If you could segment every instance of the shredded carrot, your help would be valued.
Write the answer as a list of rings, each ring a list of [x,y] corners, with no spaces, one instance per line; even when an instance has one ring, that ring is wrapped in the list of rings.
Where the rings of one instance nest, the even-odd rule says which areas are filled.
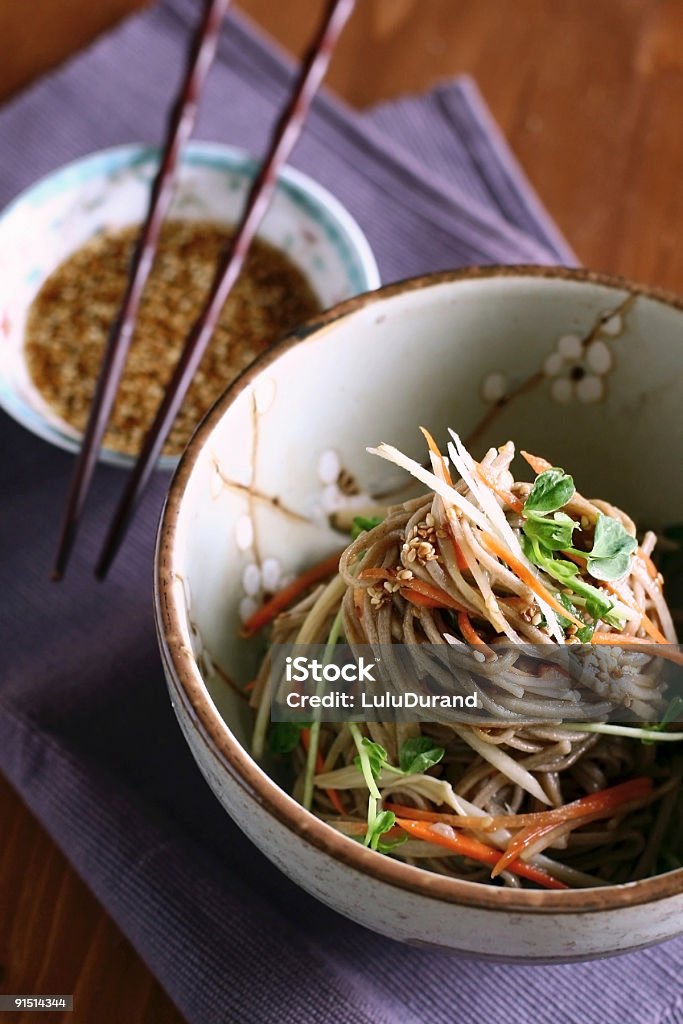
[[[585,625],[559,602],[543,585],[532,572],[495,537],[482,531],[481,536],[481,542],[488,550],[499,558],[539,597],[543,600],[560,615],[574,623],[579,628]]]
[[[509,507],[514,511],[520,514],[523,512],[524,504],[520,498],[494,481],[481,465],[477,465],[477,473],[484,483]]]
[[[383,805],[384,809],[394,812],[397,817],[433,823],[441,822],[456,827],[468,829],[475,829],[487,831],[493,828],[494,817],[490,815],[482,816],[462,816],[454,814],[434,812],[385,801]]]
[[[471,645],[475,645],[482,650],[483,653],[489,656],[494,656],[494,652],[482,639],[473,626],[469,614],[465,611],[460,611],[457,617],[458,625],[464,639]]]
[[[335,574],[338,570],[339,562],[342,552],[337,552],[308,569],[290,584],[275,594],[247,619],[242,628],[242,637],[248,637],[258,632],[272,621],[311,586]]]
[[[519,858],[541,838],[560,824],[573,820],[586,818],[592,821],[600,818],[611,817],[623,805],[648,794],[652,788],[652,778],[640,777],[589,795],[548,813],[543,824],[533,824],[520,830],[509,843],[507,849],[499,858],[492,872],[493,878]]]
[[[646,614],[631,601],[627,599],[615,585],[608,581],[604,581],[603,585],[610,593],[619,598],[620,601],[632,610],[638,612],[641,616],[640,625],[653,640],[657,644],[665,644],[669,642],[664,635]]]
[[[334,789],[326,789],[325,792],[336,811],[342,816],[347,813],[340,798],[338,791]],[[306,727],[301,729],[301,741],[305,751],[308,752],[310,745],[310,729]],[[316,774],[322,774],[324,770],[324,758],[318,749],[316,756]]]
[[[587,556],[583,557],[576,554],[567,550],[562,550],[562,555],[569,560],[581,568],[585,569],[587,562]]]
[[[521,449],[520,454],[536,473],[539,474],[553,468],[552,464],[542,457],[536,456]]]
[[[386,810],[392,811],[399,817],[435,823],[439,822],[458,828],[489,831],[504,828],[522,829],[528,827],[535,829],[547,825],[555,826],[573,818],[596,812],[604,806],[606,797],[608,802],[614,793],[617,797],[624,786],[629,787],[624,798],[629,800],[650,792],[652,787],[652,780],[646,777],[640,777],[581,798],[563,806],[542,811],[523,814],[503,814],[480,816],[470,816],[425,810],[385,801],[383,805]]]
[[[434,609],[443,608],[443,604],[431,598],[426,597],[414,591],[411,591],[404,587],[399,591],[408,603],[412,604],[418,607]]]
[[[447,836],[435,831],[431,824],[414,820],[397,818],[396,822],[409,836],[444,847],[453,853],[468,857],[473,860],[493,866],[497,863],[500,857],[500,851],[474,838],[458,834]],[[550,889],[566,889],[570,887],[543,870],[515,859],[508,867],[511,872]]]
[[[459,568],[461,572],[470,570],[470,566],[460,546],[455,538],[449,530],[454,552],[457,567]]]
[[[625,634],[596,631],[592,637],[592,644],[622,646],[626,645],[647,654],[653,654],[652,645],[644,639]],[[657,651],[657,655],[667,660],[677,664],[683,665],[683,653],[666,641],[664,645],[657,644],[663,648]]]
[[[452,487],[452,479],[445,458],[438,447],[431,433],[425,427],[420,427],[420,429],[427,442],[429,448],[432,453],[440,459],[442,465],[445,481]]]
[[[460,611],[465,610],[464,606],[449,594],[438,586],[418,578],[414,578],[404,583],[405,588],[426,598],[440,602],[440,606],[449,608],[456,611]]]
[[[665,644],[670,643],[664,635],[644,612],[641,617],[641,625],[652,639],[659,644]]]
[[[407,580],[399,580],[394,571],[384,568],[368,568],[360,572],[358,578],[363,579],[390,581],[400,583],[400,593],[409,600],[408,593],[413,596],[420,595],[412,603],[425,607],[441,608],[446,607],[456,611],[465,610],[463,605],[438,586],[418,578]]]

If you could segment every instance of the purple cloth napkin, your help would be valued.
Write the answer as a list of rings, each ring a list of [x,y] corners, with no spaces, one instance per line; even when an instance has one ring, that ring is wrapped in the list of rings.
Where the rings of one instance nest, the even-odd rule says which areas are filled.
[[[164,686],[153,629],[151,602],[153,536],[168,478],[158,474],[107,585],[95,585],[90,572],[123,478],[115,470],[100,469],[69,577],[58,587],[46,582],[72,459],[28,434],[2,414],[0,569],[2,592],[0,703],[0,765],[193,1024],[299,1024],[303,1021],[378,1024],[450,1024],[465,1006],[467,1020],[501,1017],[510,1022],[683,1022],[680,984],[683,944],[677,941],[618,960],[568,966],[523,968],[462,961],[381,939],[316,903],[267,862],[224,814],[201,778],[177,728]],[[574,256],[535,196],[502,140],[472,81],[459,78],[421,97],[403,98],[358,116],[328,96],[319,99],[293,162],[333,190],[360,221],[376,253],[384,280],[471,262],[574,262]],[[196,6],[191,0],[168,0],[124,26],[0,111],[0,202],[66,160],[108,144],[158,138]],[[198,136],[243,145],[259,153],[292,72],[287,60],[238,18],[225,29],[203,107]]]

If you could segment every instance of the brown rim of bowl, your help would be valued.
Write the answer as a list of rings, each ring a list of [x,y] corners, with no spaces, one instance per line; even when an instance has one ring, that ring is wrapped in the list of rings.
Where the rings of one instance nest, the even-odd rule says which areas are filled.
[[[245,792],[300,838],[348,866],[388,884],[441,901],[492,910],[577,913],[624,908],[658,901],[683,893],[683,869],[634,882],[591,889],[572,890],[564,892],[508,889],[446,877],[373,852],[344,836],[300,806],[261,769],[233,735],[210,699],[191,653],[182,641],[181,617],[171,584],[176,575],[174,567],[175,532],[183,496],[197,457],[211,431],[237,396],[259,373],[282,354],[346,316],[377,301],[405,292],[457,281],[495,277],[544,278],[594,284],[650,298],[683,311],[683,299],[671,293],[598,272],[560,267],[512,265],[467,268],[414,277],[347,300],[305,323],[254,361],[225,391],[199,425],[182,456],[171,483],[159,526],[155,572],[155,615],[162,656],[177,695],[189,713],[204,742]]]

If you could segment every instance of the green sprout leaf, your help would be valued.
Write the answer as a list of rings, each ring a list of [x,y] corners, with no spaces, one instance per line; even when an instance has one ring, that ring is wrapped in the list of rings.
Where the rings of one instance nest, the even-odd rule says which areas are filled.
[[[406,740],[399,751],[399,764],[402,771],[408,774],[422,774],[441,760],[445,753],[445,748],[435,745],[431,739],[422,736]]]
[[[373,849],[383,853],[388,853],[408,839],[406,835],[394,840],[385,841],[381,840],[381,836],[390,831],[394,826],[396,821],[396,817],[394,813],[390,811],[382,811],[377,815],[369,826],[365,839],[365,845],[369,846]]]
[[[620,522],[608,515],[600,515],[596,523],[593,546],[587,561],[587,570],[594,578],[607,581],[619,579],[628,571],[631,556],[637,547],[637,540],[628,533]]]
[[[534,513],[547,514],[560,509],[570,500],[575,491],[573,478],[559,468],[555,467],[538,475],[524,506],[524,514]]]
[[[357,539],[360,534],[366,531],[369,531],[380,525],[383,520],[380,516],[371,517],[355,516],[352,522],[351,533],[352,540]]]
[[[362,743],[363,748],[367,755],[373,779],[378,779],[383,767],[387,764],[388,754],[385,748],[379,744],[363,736]],[[354,764],[358,770],[362,772],[362,768],[360,756],[354,757]]]
[[[579,525],[563,512],[555,512],[551,519],[534,513],[530,514],[523,526],[524,534],[531,539],[535,540],[542,546],[551,551],[567,549],[572,547],[573,532]]]
[[[565,587],[582,598],[585,602],[586,611],[595,621],[601,619],[619,629],[623,628],[623,622],[613,611],[613,602],[598,589],[580,578],[578,567],[573,563],[563,559],[555,558],[551,552],[541,546],[536,538],[529,538],[524,532],[521,539],[523,551],[528,559]]]
[[[577,607],[570,599],[566,593],[560,592],[557,597],[564,608],[581,621],[585,623],[585,618]],[[581,643],[590,643],[595,627],[595,623],[586,623],[585,625],[577,629],[575,635]],[[561,626],[566,629],[572,625],[571,620],[558,615]]]

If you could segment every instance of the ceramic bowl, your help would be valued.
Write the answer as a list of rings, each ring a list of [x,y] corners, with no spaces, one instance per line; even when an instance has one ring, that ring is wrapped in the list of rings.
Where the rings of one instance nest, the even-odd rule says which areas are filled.
[[[561,892],[505,889],[443,877],[367,850],[304,811],[249,755],[249,709],[224,681],[253,679],[259,645],[239,639],[240,617],[283,578],[344,544],[328,524],[329,513],[354,501],[349,481],[361,492],[380,493],[395,482],[393,467],[365,453],[366,445],[386,440],[419,460],[425,454],[418,423],[443,438],[449,425],[468,438],[475,456],[509,438],[571,470],[583,493],[598,494],[624,507],[642,523],[654,525],[683,519],[683,418],[680,413],[683,375],[683,302],[651,290],[587,272],[540,268],[490,268],[434,275],[391,286],[338,306],[258,360],[219,400],[190,443],[173,481],[160,525],[156,572],[156,617],[162,657],[173,705],[186,738],[207,781],[228,813],[279,868],[326,904],[388,937],[474,956],[534,962],[579,960],[623,952],[671,937],[683,929],[683,869],[626,885]]]
[[[102,229],[122,227],[142,220],[146,211],[150,187],[158,162],[158,150],[133,143],[94,153],[56,170],[21,194],[0,216],[0,279],[4,283],[0,311],[0,405],[16,420],[41,437],[67,450],[78,450],[81,434],[55,414],[32,384],[24,357],[24,333],[28,308],[46,278],[62,260]],[[282,250],[305,273],[324,310],[346,298],[377,287],[380,283],[376,262],[361,229],[339,201],[309,177],[287,166],[280,175],[277,192],[258,234]],[[214,143],[192,142],[185,149],[170,216],[179,219],[201,219],[236,223],[258,166],[254,159],[239,149]],[[101,461],[126,466],[132,463],[131,456],[103,448]],[[168,468],[177,464],[176,456],[163,456],[159,465]]]

